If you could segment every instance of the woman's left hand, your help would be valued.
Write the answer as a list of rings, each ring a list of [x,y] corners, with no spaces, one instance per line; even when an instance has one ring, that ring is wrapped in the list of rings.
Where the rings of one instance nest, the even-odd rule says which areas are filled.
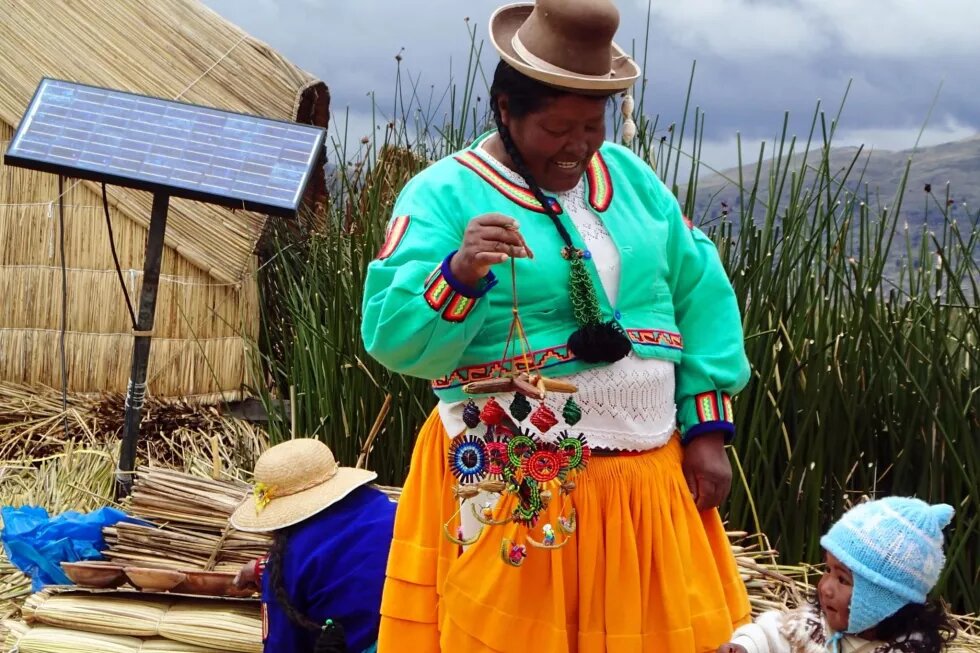
[[[724,433],[706,433],[696,437],[684,446],[684,454],[682,466],[684,475],[698,510],[703,511],[719,507],[727,497],[731,487],[732,475],[731,463],[725,450]]]

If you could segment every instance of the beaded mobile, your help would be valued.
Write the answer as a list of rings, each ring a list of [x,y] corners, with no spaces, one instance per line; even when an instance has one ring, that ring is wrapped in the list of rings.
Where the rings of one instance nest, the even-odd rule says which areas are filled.
[[[481,410],[472,399],[464,406],[463,419],[467,429],[451,441],[448,456],[449,467],[457,482],[454,491],[461,506],[443,527],[444,536],[461,547],[475,544],[488,528],[514,523],[521,527],[514,538],[503,538],[500,547],[500,558],[508,565],[520,567],[528,554],[528,547],[555,550],[565,546],[576,529],[576,515],[569,496],[575,487],[574,477],[585,469],[590,457],[590,449],[582,433],[575,434],[570,430],[581,420],[581,409],[569,395],[560,414],[565,426],[544,402],[548,392],[574,394],[578,389],[574,384],[545,377],[533,363],[528,340],[519,314],[516,284],[516,266],[511,258],[513,302],[513,316],[501,363],[515,356],[514,371],[464,385],[464,392],[471,395],[491,395]],[[482,492],[516,497],[516,506],[505,515],[500,501],[496,510],[490,503],[478,508],[474,500]],[[467,506],[481,526],[479,532],[466,540],[461,528],[451,529]],[[556,498],[563,504],[556,524],[539,524],[541,515]],[[512,393],[514,397],[505,411],[494,395]],[[555,429],[558,437],[548,440],[541,436]],[[537,434],[525,424],[535,427]]]

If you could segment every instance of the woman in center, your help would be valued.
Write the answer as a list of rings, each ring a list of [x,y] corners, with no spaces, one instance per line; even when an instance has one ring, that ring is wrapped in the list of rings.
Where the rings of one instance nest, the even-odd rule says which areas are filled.
[[[382,607],[379,652],[691,653],[716,650],[751,613],[717,508],[727,496],[732,474],[724,446],[734,435],[730,399],[749,379],[737,301],[712,242],[683,218],[676,199],[645,163],[626,148],[605,141],[609,97],[628,90],[640,76],[639,67],[613,41],[620,17],[611,0],[542,0],[499,8],[490,19],[491,38],[501,57],[492,82],[491,104],[497,129],[412,178],[398,197],[385,244],[367,273],[362,334],[369,353],[394,371],[430,379],[439,402],[419,434],[396,520]],[[580,434],[592,451],[587,467],[550,485],[548,502],[527,478],[554,477],[548,465],[533,471],[517,446],[518,466],[495,459],[510,490],[499,501],[459,489],[460,482],[477,480],[487,468],[482,457],[517,433],[563,465],[586,465],[566,438]],[[532,385],[545,375],[543,401],[527,383],[498,386],[494,394],[467,395],[464,385],[512,376]],[[515,289],[523,330],[513,328]],[[563,382],[578,388],[573,395],[558,394]]]

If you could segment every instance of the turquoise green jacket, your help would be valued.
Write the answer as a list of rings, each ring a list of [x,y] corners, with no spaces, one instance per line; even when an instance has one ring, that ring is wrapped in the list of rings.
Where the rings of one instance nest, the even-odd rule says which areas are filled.
[[[384,246],[368,269],[363,300],[362,338],[369,354],[394,371],[431,380],[436,396],[445,401],[461,401],[463,384],[522,368],[521,359],[501,360],[512,319],[511,265],[494,266],[499,283],[485,283],[480,290],[459,284],[449,273],[448,259],[459,246],[468,222],[475,217],[492,211],[514,217],[536,258],[516,260],[517,296],[534,363],[553,378],[595,367],[573,357],[565,343],[577,326],[569,298],[569,263],[560,256],[563,244],[557,230],[527,188],[513,184],[469,148],[437,162],[411,180],[398,196]],[[593,159],[586,174],[589,203],[608,230],[621,255],[619,295],[614,305],[605,295],[592,260],[586,260],[605,320],[616,320],[625,328],[637,357],[675,362],[678,423],[686,439],[717,429],[733,435],[730,397],[747,383],[749,374],[737,301],[713,243],[683,218],[676,199],[645,163],[626,148],[607,142]],[[585,247],[571,220],[562,212],[560,216],[578,248]]]

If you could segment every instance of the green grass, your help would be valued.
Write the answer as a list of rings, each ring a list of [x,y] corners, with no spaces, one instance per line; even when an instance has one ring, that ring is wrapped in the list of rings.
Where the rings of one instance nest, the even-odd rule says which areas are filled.
[[[878,198],[862,176],[858,154],[845,170],[831,169],[828,157],[841,112],[828,116],[818,106],[805,141],[787,135],[787,119],[775,147],[754,155],[756,175],[732,180],[740,198],[727,216],[711,210],[697,214],[704,118],[696,108],[664,128],[656,118],[641,118],[635,148],[675,190],[683,207],[716,241],[743,308],[747,350],[754,372],[750,385],[734,402],[739,435],[731,452],[744,476],[734,485],[727,514],[734,527],[764,530],[787,562],[820,560],[819,537],[833,519],[862,495],[911,494],[957,506],[941,590],[961,613],[980,610],[980,512],[974,490],[980,486],[980,420],[977,409],[980,386],[978,256],[980,213],[955,222],[941,198],[931,198],[943,228],[922,234],[904,224],[901,202],[905,183],[894,198]],[[270,427],[274,440],[296,435],[324,438],[347,465],[355,463],[388,396],[391,401],[368,461],[383,483],[399,484],[405,476],[416,431],[436,401],[424,381],[390,373],[366,356],[359,335],[361,291],[366,266],[380,247],[393,196],[404,179],[431,160],[458,149],[486,126],[485,76],[472,57],[463,85],[428,97],[399,73],[395,106],[383,117],[379,109],[377,138],[352,157],[338,144],[334,160],[353,164],[342,168],[342,190],[334,195],[318,233],[275,233],[262,273],[265,314],[254,385],[273,417]],[[380,156],[386,146],[402,148],[418,158]],[[274,399],[295,397],[293,414],[285,414]],[[761,161],[774,157],[765,179]]]

